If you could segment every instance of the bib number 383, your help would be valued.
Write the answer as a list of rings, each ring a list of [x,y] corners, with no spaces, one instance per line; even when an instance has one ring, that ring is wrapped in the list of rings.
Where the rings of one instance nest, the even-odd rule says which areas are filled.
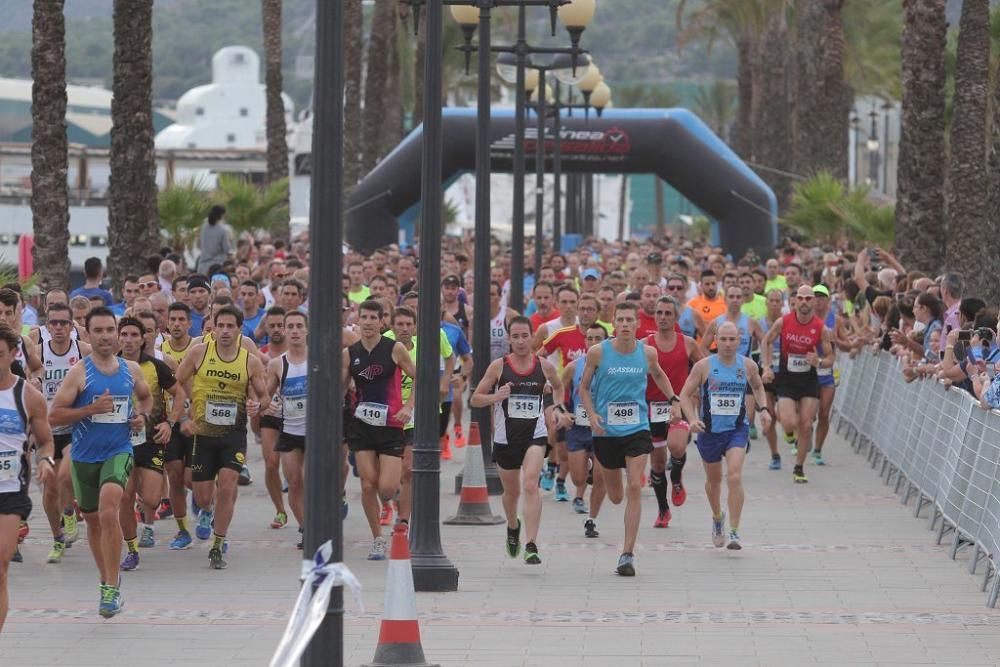
[[[236,402],[218,402],[208,401],[205,410],[205,418],[207,423],[220,426],[232,426],[236,424],[237,414],[238,414]]]
[[[372,426],[385,426],[387,422],[388,412],[388,406],[383,404],[367,402],[363,402],[358,404],[355,410],[355,417]]]
[[[713,393],[711,396],[711,414],[717,416],[738,416],[743,403],[743,396],[738,394],[723,394]]]
[[[637,402],[613,402],[608,404],[607,424],[613,426],[624,426],[639,425],[640,421],[639,406]]]

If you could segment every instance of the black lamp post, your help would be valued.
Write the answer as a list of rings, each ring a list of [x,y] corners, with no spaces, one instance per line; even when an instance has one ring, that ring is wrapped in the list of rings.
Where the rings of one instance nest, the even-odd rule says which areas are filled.
[[[883,113],[883,157],[882,164],[883,168],[882,183],[882,191],[888,195],[889,191],[889,147],[890,135],[889,114],[893,107],[887,99],[881,106]]]
[[[879,157],[878,152],[880,147],[877,131],[877,126],[878,112],[873,108],[869,115],[871,119],[871,127],[869,136],[866,145],[869,155],[869,177],[870,185],[874,188],[878,188],[878,161]]]
[[[860,180],[859,174],[860,168],[859,152],[860,120],[856,109],[852,109],[850,117],[850,123],[852,132],[851,139],[854,154],[853,167],[854,176],[852,185],[856,186]]]
[[[342,362],[341,285],[343,269],[342,243],[344,224],[343,190],[344,58],[343,4],[316,0],[315,93],[315,119],[312,150],[314,179],[325,186],[312,188],[310,214],[311,256],[325,258],[313,266],[309,297],[311,306],[308,381],[313,407],[338,405],[343,401]],[[307,508],[304,540],[305,554],[312,554],[329,539],[332,546],[332,562],[343,561],[342,520],[338,509],[342,480],[341,473],[343,426],[339,413],[333,410],[312,409],[307,412],[307,438],[312,445],[306,448],[306,478]],[[343,587],[333,587],[325,617],[302,657],[301,664],[306,667],[332,666],[339,667],[343,664]]]

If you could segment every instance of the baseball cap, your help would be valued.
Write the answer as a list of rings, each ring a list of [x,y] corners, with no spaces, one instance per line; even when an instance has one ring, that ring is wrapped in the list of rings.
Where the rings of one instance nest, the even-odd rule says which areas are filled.
[[[601,273],[596,269],[592,268],[588,268],[583,270],[581,274],[582,278],[586,279],[590,278],[599,280],[601,277]]]
[[[217,281],[226,283],[227,285],[231,283],[229,276],[226,274],[218,273],[211,276],[211,282],[213,283]]]
[[[211,290],[210,284],[204,276],[195,276],[188,279],[188,290],[198,288],[202,288],[209,291]]]
[[[460,280],[455,274],[450,274],[443,279],[442,284],[444,286],[453,286],[457,287],[461,285]]]
[[[813,289],[814,294],[821,295],[826,297],[830,297],[830,293],[828,288],[824,285],[815,285]]]
[[[652,252],[648,254],[646,259],[647,263],[662,263],[662,257],[661,253],[656,252]]]

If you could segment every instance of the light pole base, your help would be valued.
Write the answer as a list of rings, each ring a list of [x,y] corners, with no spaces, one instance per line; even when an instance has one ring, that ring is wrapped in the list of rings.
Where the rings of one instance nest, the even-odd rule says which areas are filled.
[[[415,592],[454,592],[458,590],[459,571],[444,554],[430,555],[417,555],[411,554],[411,566]]]
[[[503,488],[495,464],[492,464],[485,469],[488,494],[491,496],[499,496],[503,494]],[[460,495],[463,482],[463,473],[459,472],[455,477],[455,495]]]

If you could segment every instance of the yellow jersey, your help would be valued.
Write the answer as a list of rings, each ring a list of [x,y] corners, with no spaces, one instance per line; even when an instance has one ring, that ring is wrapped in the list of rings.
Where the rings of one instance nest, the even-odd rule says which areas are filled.
[[[239,345],[237,356],[231,360],[225,360],[218,354],[215,340],[209,339],[206,343],[205,357],[195,372],[192,381],[192,404],[196,435],[219,437],[247,428],[246,401],[249,383],[249,352]]]

